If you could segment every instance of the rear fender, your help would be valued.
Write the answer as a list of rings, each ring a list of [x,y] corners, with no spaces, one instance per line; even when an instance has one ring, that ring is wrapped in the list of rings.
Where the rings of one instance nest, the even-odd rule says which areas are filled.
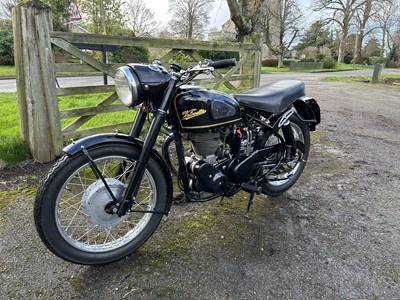
[[[315,129],[316,125],[320,123],[320,109],[318,104],[314,98],[308,97],[302,97],[298,99],[293,103],[293,105],[297,112],[297,116],[298,116],[300,120],[308,124],[310,131],[315,131]]]
[[[73,155],[81,151],[83,147],[89,150],[91,147],[100,145],[109,144],[124,144],[136,149],[142,150],[143,142],[128,135],[122,134],[109,134],[100,134],[91,136],[75,141],[63,149],[63,153],[64,152],[69,155]],[[172,203],[173,185],[171,175],[165,162],[158,152],[153,149],[151,156],[158,164],[167,182],[167,200],[166,204],[165,211],[169,211]]]

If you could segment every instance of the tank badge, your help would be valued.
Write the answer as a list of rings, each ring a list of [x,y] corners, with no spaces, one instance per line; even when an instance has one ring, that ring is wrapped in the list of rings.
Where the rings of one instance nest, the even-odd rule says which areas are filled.
[[[183,111],[182,114],[182,120],[188,120],[201,115],[205,114],[207,111],[204,109],[189,109],[191,110]]]

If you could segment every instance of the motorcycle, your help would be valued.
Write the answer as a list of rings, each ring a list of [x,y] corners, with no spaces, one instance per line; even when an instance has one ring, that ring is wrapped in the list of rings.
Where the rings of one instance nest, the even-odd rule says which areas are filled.
[[[192,79],[201,74],[210,74],[214,69],[232,67],[237,63],[233,58],[219,61],[206,60],[186,69],[172,63],[168,70],[156,60],[151,65],[131,64],[118,68],[115,77],[116,91],[122,103],[131,108],[137,107],[135,119],[129,134],[112,133],[95,135],[73,142],[63,149],[65,155],[55,163],[38,190],[34,207],[34,218],[37,231],[42,241],[54,254],[67,261],[79,264],[103,264],[118,260],[130,254],[146,242],[157,228],[163,216],[169,213],[173,199],[173,186],[172,175],[176,175],[178,184],[187,202],[202,202],[221,197],[231,197],[242,190],[249,193],[248,212],[256,194],[276,196],[291,188],[299,178],[307,162],[310,146],[310,131],[314,131],[320,120],[320,109],[314,98],[305,96],[304,82],[293,80],[278,81],[240,94],[229,94],[192,84]],[[161,156],[155,147],[159,134],[166,131],[168,135],[162,146]],[[138,138],[145,130],[146,119],[150,121],[150,126],[142,139]],[[176,164],[174,158],[173,148],[177,158]]]

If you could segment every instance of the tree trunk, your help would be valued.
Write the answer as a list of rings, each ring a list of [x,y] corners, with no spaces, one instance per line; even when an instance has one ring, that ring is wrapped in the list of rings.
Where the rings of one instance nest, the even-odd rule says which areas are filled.
[[[362,62],[361,54],[362,42],[362,37],[364,33],[362,30],[362,33],[356,35],[355,45],[353,59],[353,64],[361,64]]]
[[[343,32],[340,35],[339,47],[338,52],[338,58],[337,62],[340,63],[344,63],[344,49],[347,36],[348,35]]]
[[[251,42],[255,44],[259,51],[262,51],[262,28],[259,20],[259,16],[261,13],[261,5],[262,1],[258,0],[254,1],[244,0],[236,1],[238,0],[226,0],[230,11],[230,16],[237,28],[237,42],[244,43],[247,36]],[[247,89],[255,86],[253,82],[242,80],[240,84],[240,89]],[[241,74],[248,74],[252,72],[252,68],[245,66],[241,67]],[[261,65],[261,55],[254,54],[255,64],[260,67]],[[256,86],[259,84],[259,72],[254,80]],[[240,54],[241,60],[247,53],[244,52]]]
[[[284,62],[282,61],[284,61],[283,57],[284,57],[283,53],[279,53],[277,56],[278,60],[278,68],[283,68],[284,66]]]
[[[361,54],[363,40],[365,36],[365,31],[366,25],[371,15],[372,5],[374,0],[366,0],[364,8],[362,12],[362,18],[359,18],[359,33],[356,37],[354,53],[353,58],[353,62],[354,64],[358,64],[362,63],[362,59]]]
[[[383,31],[382,36],[381,47],[380,54],[380,58],[383,58],[384,54],[385,45],[386,39],[386,32],[387,26],[386,21],[384,25],[382,28],[382,33]]]

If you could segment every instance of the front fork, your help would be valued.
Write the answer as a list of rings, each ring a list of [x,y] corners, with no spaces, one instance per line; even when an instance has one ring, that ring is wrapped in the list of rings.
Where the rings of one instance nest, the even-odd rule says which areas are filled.
[[[118,208],[117,213],[120,217],[124,215],[129,211],[134,203],[136,197],[140,186],[140,183],[144,174],[147,164],[161,128],[165,121],[167,116],[167,112],[173,97],[178,79],[177,77],[173,76],[170,81],[161,103],[150,126],[149,130],[145,138],[142,150],[132,172],[132,177],[125,191],[121,202],[116,204]],[[138,137],[140,133],[146,118],[146,112],[138,111],[139,115],[135,119],[134,125],[131,130],[131,136]]]

